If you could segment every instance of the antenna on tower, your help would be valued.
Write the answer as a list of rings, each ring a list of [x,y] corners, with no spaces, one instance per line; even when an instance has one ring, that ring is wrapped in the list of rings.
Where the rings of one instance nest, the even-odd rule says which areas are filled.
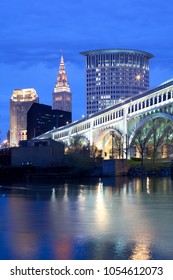
[[[62,53],[62,49],[60,49],[60,63],[63,64],[64,62],[63,54]]]

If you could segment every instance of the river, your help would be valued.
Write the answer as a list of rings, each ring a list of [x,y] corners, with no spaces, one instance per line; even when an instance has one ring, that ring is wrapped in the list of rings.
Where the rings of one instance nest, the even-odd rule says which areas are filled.
[[[164,259],[162,260],[173,259],[173,244],[172,240],[173,226],[173,182],[170,177],[158,178],[138,178],[116,177],[118,178],[88,179],[70,179],[58,180],[53,182],[21,183],[0,186],[0,260],[12,260],[42,260],[46,259],[77,260],[99,260],[103,259],[112,260],[126,260],[130,259],[135,260]]]

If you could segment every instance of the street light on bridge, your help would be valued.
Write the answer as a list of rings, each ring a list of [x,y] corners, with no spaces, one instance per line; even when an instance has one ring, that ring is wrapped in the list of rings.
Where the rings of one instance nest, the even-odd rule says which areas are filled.
[[[114,146],[115,132],[113,131],[111,131],[110,134],[112,137],[112,153],[111,157],[113,160],[114,156]]]

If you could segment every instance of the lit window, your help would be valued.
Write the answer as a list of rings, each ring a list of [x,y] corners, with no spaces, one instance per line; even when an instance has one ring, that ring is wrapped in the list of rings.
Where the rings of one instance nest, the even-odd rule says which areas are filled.
[[[62,100],[62,96],[58,96],[54,99],[57,101]]]

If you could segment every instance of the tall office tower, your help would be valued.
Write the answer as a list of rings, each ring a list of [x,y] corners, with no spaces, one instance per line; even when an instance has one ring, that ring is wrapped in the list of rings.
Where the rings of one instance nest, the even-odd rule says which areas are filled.
[[[18,89],[14,90],[10,100],[10,146],[12,147],[14,146],[18,146],[20,140],[27,140],[27,113],[31,106],[34,102],[38,102],[38,96],[34,88],[30,88],[28,89]]]
[[[52,107],[48,105],[36,103],[33,103],[29,110],[28,109],[27,118],[27,140],[31,140],[31,139],[40,135],[55,128],[63,126],[69,123],[71,123],[71,112],[64,111],[60,110],[52,110]]]
[[[81,52],[82,55],[86,56],[86,61],[87,101],[87,115],[96,112],[114,104],[124,99],[137,94],[148,89],[149,87],[149,59],[153,57],[153,55],[149,53],[143,51],[124,49],[106,49],[102,50],[97,50]]]
[[[68,83],[67,78],[63,56],[61,55],[59,71],[57,78],[57,81],[54,88],[53,97],[53,109],[56,109],[71,112],[72,110],[72,94],[70,91],[70,87]]]

